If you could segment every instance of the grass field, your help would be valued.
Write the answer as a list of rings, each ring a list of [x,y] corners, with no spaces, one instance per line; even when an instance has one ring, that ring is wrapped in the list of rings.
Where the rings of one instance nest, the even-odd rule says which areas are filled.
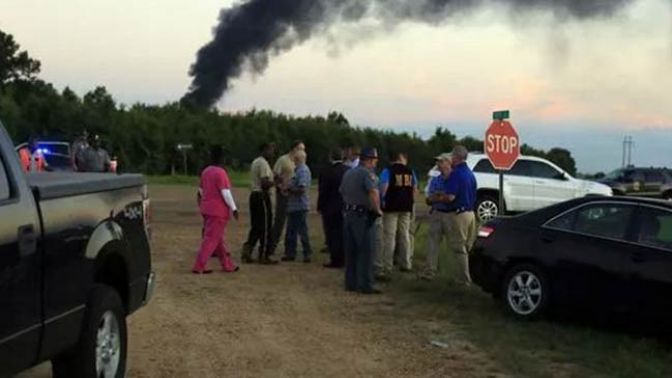
[[[148,176],[148,183],[155,185],[182,185],[197,186],[199,182],[199,176],[193,176],[177,175],[173,176],[167,175],[165,176]],[[249,187],[249,172],[245,171],[229,171],[228,174],[233,186],[239,188],[245,188]]]
[[[475,287],[463,288],[454,284],[451,278],[455,272],[452,256],[444,253],[440,258],[441,271],[437,281],[430,283],[419,281],[413,276],[399,274],[392,283],[383,288],[394,301],[396,310],[403,309],[404,314],[431,323],[431,339],[445,343],[460,350],[484,353],[500,369],[511,377],[672,377],[672,354],[669,347],[669,325],[659,324],[642,328],[639,319],[615,319],[609,314],[594,314],[590,316],[570,316],[535,322],[522,322],[514,320],[504,314],[498,303]],[[427,245],[426,241],[427,223],[422,223],[416,238],[416,267],[423,264]],[[197,177],[150,177],[152,183],[196,185]],[[319,222],[314,221],[310,224],[314,247],[322,246],[321,228]],[[233,184],[239,188],[247,188],[247,173],[231,173]],[[425,214],[426,210],[422,204],[418,210],[418,214]],[[575,313],[582,310],[570,310]]]

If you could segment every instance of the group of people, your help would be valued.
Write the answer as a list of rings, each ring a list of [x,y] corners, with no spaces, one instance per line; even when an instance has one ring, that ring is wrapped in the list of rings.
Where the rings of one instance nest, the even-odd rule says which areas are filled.
[[[111,159],[109,154],[101,145],[100,137],[97,135],[90,135],[85,132],[72,143],[69,165],[72,171],[81,172],[116,172],[116,159]],[[27,143],[18,150],[21,166],[25,172],[42,172],[54,170],[55,167],[50,166],[49,162],[45,155],[46,148],[40,148],[40,144],[37,138],[31,137]]]
[[[377,149],[371,148],[342,150],[337,148],[330,151],[330,164],[319,174],[317,210],[321,216],[330,261],[325,268],[345,268],[345,290],[368,294],[380,293],[374,282],[390,280],[396,265],[401,272],[413,272],[415,200],[420,188],[417,176],[408,165],[408,156],[402,152],[392,152],[389,157],[390,164],[378,175],[376,171],[379,159]],[[313,252],[308,232],[309,194],[313,175],[307,165],[306,145],[301,141],[295,141],[287,153],[278,158],[272,168],[271,162],[275,154],[275,144],[268,143],[261,146],[259,155],[252,163],[250,170],[251,190],[249,200],[251,227],[242,252],[242,262],[272,265],[280,262],[274,257],[284,231],[284,253],[280,260],[287,262],[296,261],[299,241],[302,248],[303,263],[311,263]],[[427,203],[430,207],[429,249],[425,266],[419,277],[428,280],[434,279],[437,273],[440,243],[447,238],[449,250],[455,254],[460,268],[459,282],[470,284],[468,253],[476,239],[476,222],[474,211],[476,196],[476,179],[466,164],[468,150],[458,145],[452,152],[437,156],[425,193]],[[238,271],[224,242],[226,225],[231,218],[238,219],[238,211],[231,192],[231,184],[222,162],[221,148],[215,147],[212,151],[211,165],[202,172],[198,199],[204,222],[203,240],[192,271],[196,274],[208,274],[207,261],[213,255],[218,256],[224,272]],[[274,188],[275,208],[271,197]]]

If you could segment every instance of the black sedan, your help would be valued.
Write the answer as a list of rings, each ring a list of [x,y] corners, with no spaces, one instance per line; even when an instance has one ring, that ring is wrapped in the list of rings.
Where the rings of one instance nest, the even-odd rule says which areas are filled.
[[[672,202],[622,197],[587,197],[559,204],[512,218],[493,220],[480,228],[471,259],[471,274],[475,283],[501,301],[507,311],[519,318],[534,319],[553,307],[566,305],[595,306],[606,309],[656,314],[672,312]]]

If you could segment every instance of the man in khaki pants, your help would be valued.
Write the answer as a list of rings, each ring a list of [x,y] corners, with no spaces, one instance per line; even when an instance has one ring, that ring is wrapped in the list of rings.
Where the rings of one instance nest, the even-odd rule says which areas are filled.
[[[376,251],[375,270],[376,279],[380,281],[388,281],[391,277],[394,263],[395,251],[399,247],[399,259],[400,271],[409,273],[412,269],[412,261],[411,228],[414,203],[414,197],[418,187],[414,171],[407,166],[407,157],[405,153],[397,152],[391,152],[390,157],[391,164],[382,171],[380,179],[382,204],[384,214],[382,220],[382,232],[378,234],[381,240]]]
[[[432,219],[430,227],[429,244],[429,250],[427,268],[424,278],[433,279],[436,273],[438,264],[438,251],[443,235],[447,236],[449,249],[455,255],[459,265],[460,273],[459,281],[467,285],[471,283],[469,269],[468,254],[475,241],[477,228],[474,210],[477,186],[473,173],[466,164],[468,152],[464,146],[456,146],[450,156],[442,155],[438,163],[441,175],[433,180],[430,188],[428,201],[432,206]]]

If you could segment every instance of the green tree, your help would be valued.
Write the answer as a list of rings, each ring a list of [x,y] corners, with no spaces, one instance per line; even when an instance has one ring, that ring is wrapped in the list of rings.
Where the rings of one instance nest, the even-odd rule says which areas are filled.
[[[567,172],[572,175],[576,175],[576,164],[574,159],[569,151],[565,149],[561,148],[553,148],[546,154],[546,158],[554,163],[563,169]]]
[[[34,80],[40,71],[40,62],[30,57],[26,51],[20,51],[20,46],[15,41],[13,36],[0,30],[0,86],[12,81],[23,80],[30,81]]]

